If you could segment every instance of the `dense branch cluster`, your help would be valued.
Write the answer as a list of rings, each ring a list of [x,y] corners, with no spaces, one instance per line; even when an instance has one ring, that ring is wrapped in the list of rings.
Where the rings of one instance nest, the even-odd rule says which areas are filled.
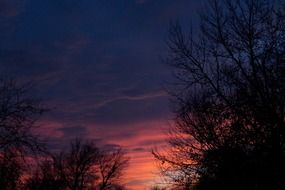
[[[214,0],[209,2],[206,11],[202,16],[200,35],[194,40],[193,34],[188,37],[183,34],[181,27],[177,24],[172,25],[168,44],[170,51],[169,62],[174,68],[174,73],[178,82],[175,89],[170,90],[174,98],[176,118],[175,123],[170,132],[169,144],[171,148],[167,154],[153,153],[161,162],[161,170],[163,174],[171,179],[173,183],[185,189],[195,188],[200,189],[276,189],[285,175],[285,106],[285,8],[268,0]]]

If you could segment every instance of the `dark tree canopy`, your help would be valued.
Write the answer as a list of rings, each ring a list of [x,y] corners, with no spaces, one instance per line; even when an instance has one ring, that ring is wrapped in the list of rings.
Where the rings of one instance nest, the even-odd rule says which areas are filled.
[[[0,189],[3,190],[13,190],[20,189],[22,183],[20,179],[22,175],[24,172],[24,168],[22,163],[20,162],[23,161],[12,152],[3,152],[0,156]]]
[[[154,153],[155,157],[161,162],[161,170],[163,174],[171,179],[174,184],[185,189],[234,189],[238,190],[247,189],[280,189],[281,180],[285,178],[285,69],[285,10],[280,3],[274,3],[269,0],[213,0],[208,2],[206,11],[202,14],[200,32],[197,38],[186,36],[178,23],[171,26],[168,46],[170,50],[169,63],[173,66],[175,75],[178,80],[178,84],[175,88],[170,90],[174,98],[176,120],[170,132],[170,150],[166,154]]]
[[[64,189],[66,185],[64,181],[61,177],[56,170],[53,160],[52,160],[47,159],[42,161],[38,164],[38,168],[31,174],[30,173],[31,177],[26,180],[25,184],[23,189],[30,190],[62,190]]]

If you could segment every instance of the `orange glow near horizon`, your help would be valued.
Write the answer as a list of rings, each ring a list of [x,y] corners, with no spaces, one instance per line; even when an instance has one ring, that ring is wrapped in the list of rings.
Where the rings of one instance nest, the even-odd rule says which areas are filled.
[[[163,126],[164,128],[167,122],[159,121],[151,121],[149,122],[143,122],[135,125],[134,124],[132,128],[137,130],[132,136],[124,137],[123,133],[125,132],[119,130],[114,133],[109,134],[113,137],[107,142],[113,144],[117,144],[123,147],[128,151],[128,155],[130,158],[130,163],[128,168],[125,173],[124,180],[126,187],[135,190],[145,190],[154,185],[161,182],[158,169],[156,165],[156,162],[151,152],[153,148],[165,146],[165,142],[166,136],[163,131]]]
[[[99,137],[103,139],[102,145],[107,144],[121,145],[127,152],[127,155],[130,159],[129,165],[124,174],[122,181],[128,189],[137,190],[146,190],[150,187],[162,182],[159,173],[155,160],[151,152],[154,148],[158,147],[161,148],[165,146],[165,140],[167,136],[164,132],[164,128],[167,127],[168,123],[164,121],[147,121],[135,124],[131,124],[128,126],[116,126],[112,128],[117,130],[102,130],[108,127],[108,129],[113,127],[111,126],[103,126],[92,124],[86,126],[87,131],[86,135],[81,138],[91,139],[95,139]],[[46,121],[41,124],[42,127],[39,129],[39,133],[47,137],[51,137],[62,140],[66,138],[67,144],[70,138],[65,136],[60,129],[64,126],[62,124],[55,122],[50,121]],[[127,131],[130,134],[126,134]]]

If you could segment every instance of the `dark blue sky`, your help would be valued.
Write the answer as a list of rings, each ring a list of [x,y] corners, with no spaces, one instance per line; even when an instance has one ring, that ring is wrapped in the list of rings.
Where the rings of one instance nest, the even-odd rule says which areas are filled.
[[[76,136],[97,139],[99,144],[120,145],[125,147],[134,158],[132,162],[134,167],[141,168],[142,177],[133,175],[126,184],[130,186],[142,186],[150,183],[151,176],[145,166],[151,162],[149,148],[162,143],[163,137],[161,129],[168,125],[171,118],[167,93],[162,89],[166,81],[171,81],[170,69],[159,59],[166,55],[166,46],[165,42],[170,21],[180,20],[184,24],[197,24],[197,12],[202,1],[186,0],[0,0],[0,74],[7,77],[11,77],[21,80],[34,80],[37,84],[36,95],[42,98],[52,109],[42,120],[42,129],[47,138],[51,139],[54,148]],[[138,160],[138,156],[147,157],[144,161]]]

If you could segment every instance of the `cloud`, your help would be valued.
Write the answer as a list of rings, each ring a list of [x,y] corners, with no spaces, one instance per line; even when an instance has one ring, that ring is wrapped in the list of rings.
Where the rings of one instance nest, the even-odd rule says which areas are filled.
[[[131,151],[135,152],[139,152],[146,151],[146,149],[141,147],[137,148],[133,148]]]
[[[95,82],[95,85],[93,88],[88,87],[88,92],[83,89],[78,89],[74,92],[70,92],[66,95],[67,97],[62,96],[63,98],[57,96],[57,100],[51,100],[50,105],[55,108],[51,114],[53,118],[69,123],[72,125],[84,125],[92,123],[107,125],[119,123],[126,124],[135,123],[146,119],[159,118],[164,118],[169,117],[168,106],[168,96],[164,91],[157,89],[145,90],[147,89],[139,87],[120,88],[114,89],[109,92],[104,91],[102,92]],[[73,89],[76,88],[76,82],[73,86]],[[64,88],[68,88],[66,83]],[[76,92],[80,92],[78,96]],[[55,90],[53,86],[53,90]]]
[[[63,0],[59,1],[18,0],[0,0],[0,19],[5,24],[1,28],[0,63],[0,74],[11,75],[19,79],[34,80],[39,84],[35,94],[39,95],[52,110],[43,118],[39,131],[49,144],[50,149],[59,150],[68,145],[69,140],[78,136],[84,138],[95,140],[98,145],[108,149],[115,148],[119,145],[125,147],[132,159],[128,174],[130,186],[143,186],[154,178],[152,171],[156,171],[153,158],[150,151],[154,145],[163,146],[165,136],[162,131],[171,116],[168,105],[168,95],[163,91],[161,84],[170,79],[170,73],[165,65],[160,63],[159,56],[166,53],[164,47],[164,40],[166,36],[169,20],[192,14],[193,6],[197,2],[186,0],[177,1],[169,0],[144,0],[120,1],[116,0],[102,1]]]
[[[127,154],[130,158],[130,163],[124,176],[124,181],[128,187],[135,189],[139,189],[148,185],[153,185],[157,179],[158,168],[156,168],[156,162],[151,152],[151,151],[155,146],[164,147],[167,136],[163,131],[168,127],[169,123],[167,120],[150,120],[142,122],[138,122],[135,124],[131,124],[124,126],[119,124],[115,125],[99,125],[95,123],[93,125],[79,126],[71,126],[67,123],[63,123],[47,120],[39,123],[41,135],[47,137],[49,142],[48,147],[55,151],[59,151],[67,147],[70,140],[79,136],[85,139],[93,139],[98,146],[106,150],[122,147],[126,150]]]
[[[1,73],[5,73],[10,75],[17,76],[17,78],[26,78],[43,81],[46,80],[52,80],[55,78],[61,78],[65,76],[72,66],[76,65],[72,60],[76,58],[82,49],[84,49],[89,43],[88,39],[83,36],[78,36],[71,40],[61,41],[57,41],[48,45],[46,44],[42,44],[40,45],[34,44],[25,48],[17,47],[17,49],[3,49],[5,48],[0,49],[0,63]]]
[[[104,144],[100,146],[102,149],[103,150],[110,151],[115,150],[119,148],[121,148],[121,146],[117,144]]]
[[[58,131],[59,131],[63,133],[63,138],[70,139],[84,137],[87,135],[87,131],[85,127],[81,126],[74,126],[68,127],[70,126],[65,126],[63,127],[58,129]]]
[[[163,91],[149,92],[150,93],[140,94],[137,91],[133,90],[132,92],[131,91],[125,91],[126,94],[125,95],[123,91],[123,94],[113,97],[108,98],[92,105],[89,104],[90,107],[97,109],[104,107],[117,101],[145,101],[151,99],[163,97],[167,96],[167,93]],[[132,93],[129,95],[128,96],[128,92],[130,92]]]
[[[167,136],[164,132],[169,125],[169,121],[165,120],[148,120],[126,125],[121,124],[105,125],[99,125],[95,123],[91,125],[86,126],[88,133],[87,137],[91,136],[98,136],[102,137],[102,144],[111,144],[111,147],[121,145],[126,151],[127,149],[127,154],[130,158],[130,163],[125,175],[125,181],[127,186],[135,189],[139,189],[148,185],[153,185],[156,181],[160,181],[157,177],[158,169],[156,166],[156,162],[151,152],[156,146],[161,147],[166,146],[165,141]]]

